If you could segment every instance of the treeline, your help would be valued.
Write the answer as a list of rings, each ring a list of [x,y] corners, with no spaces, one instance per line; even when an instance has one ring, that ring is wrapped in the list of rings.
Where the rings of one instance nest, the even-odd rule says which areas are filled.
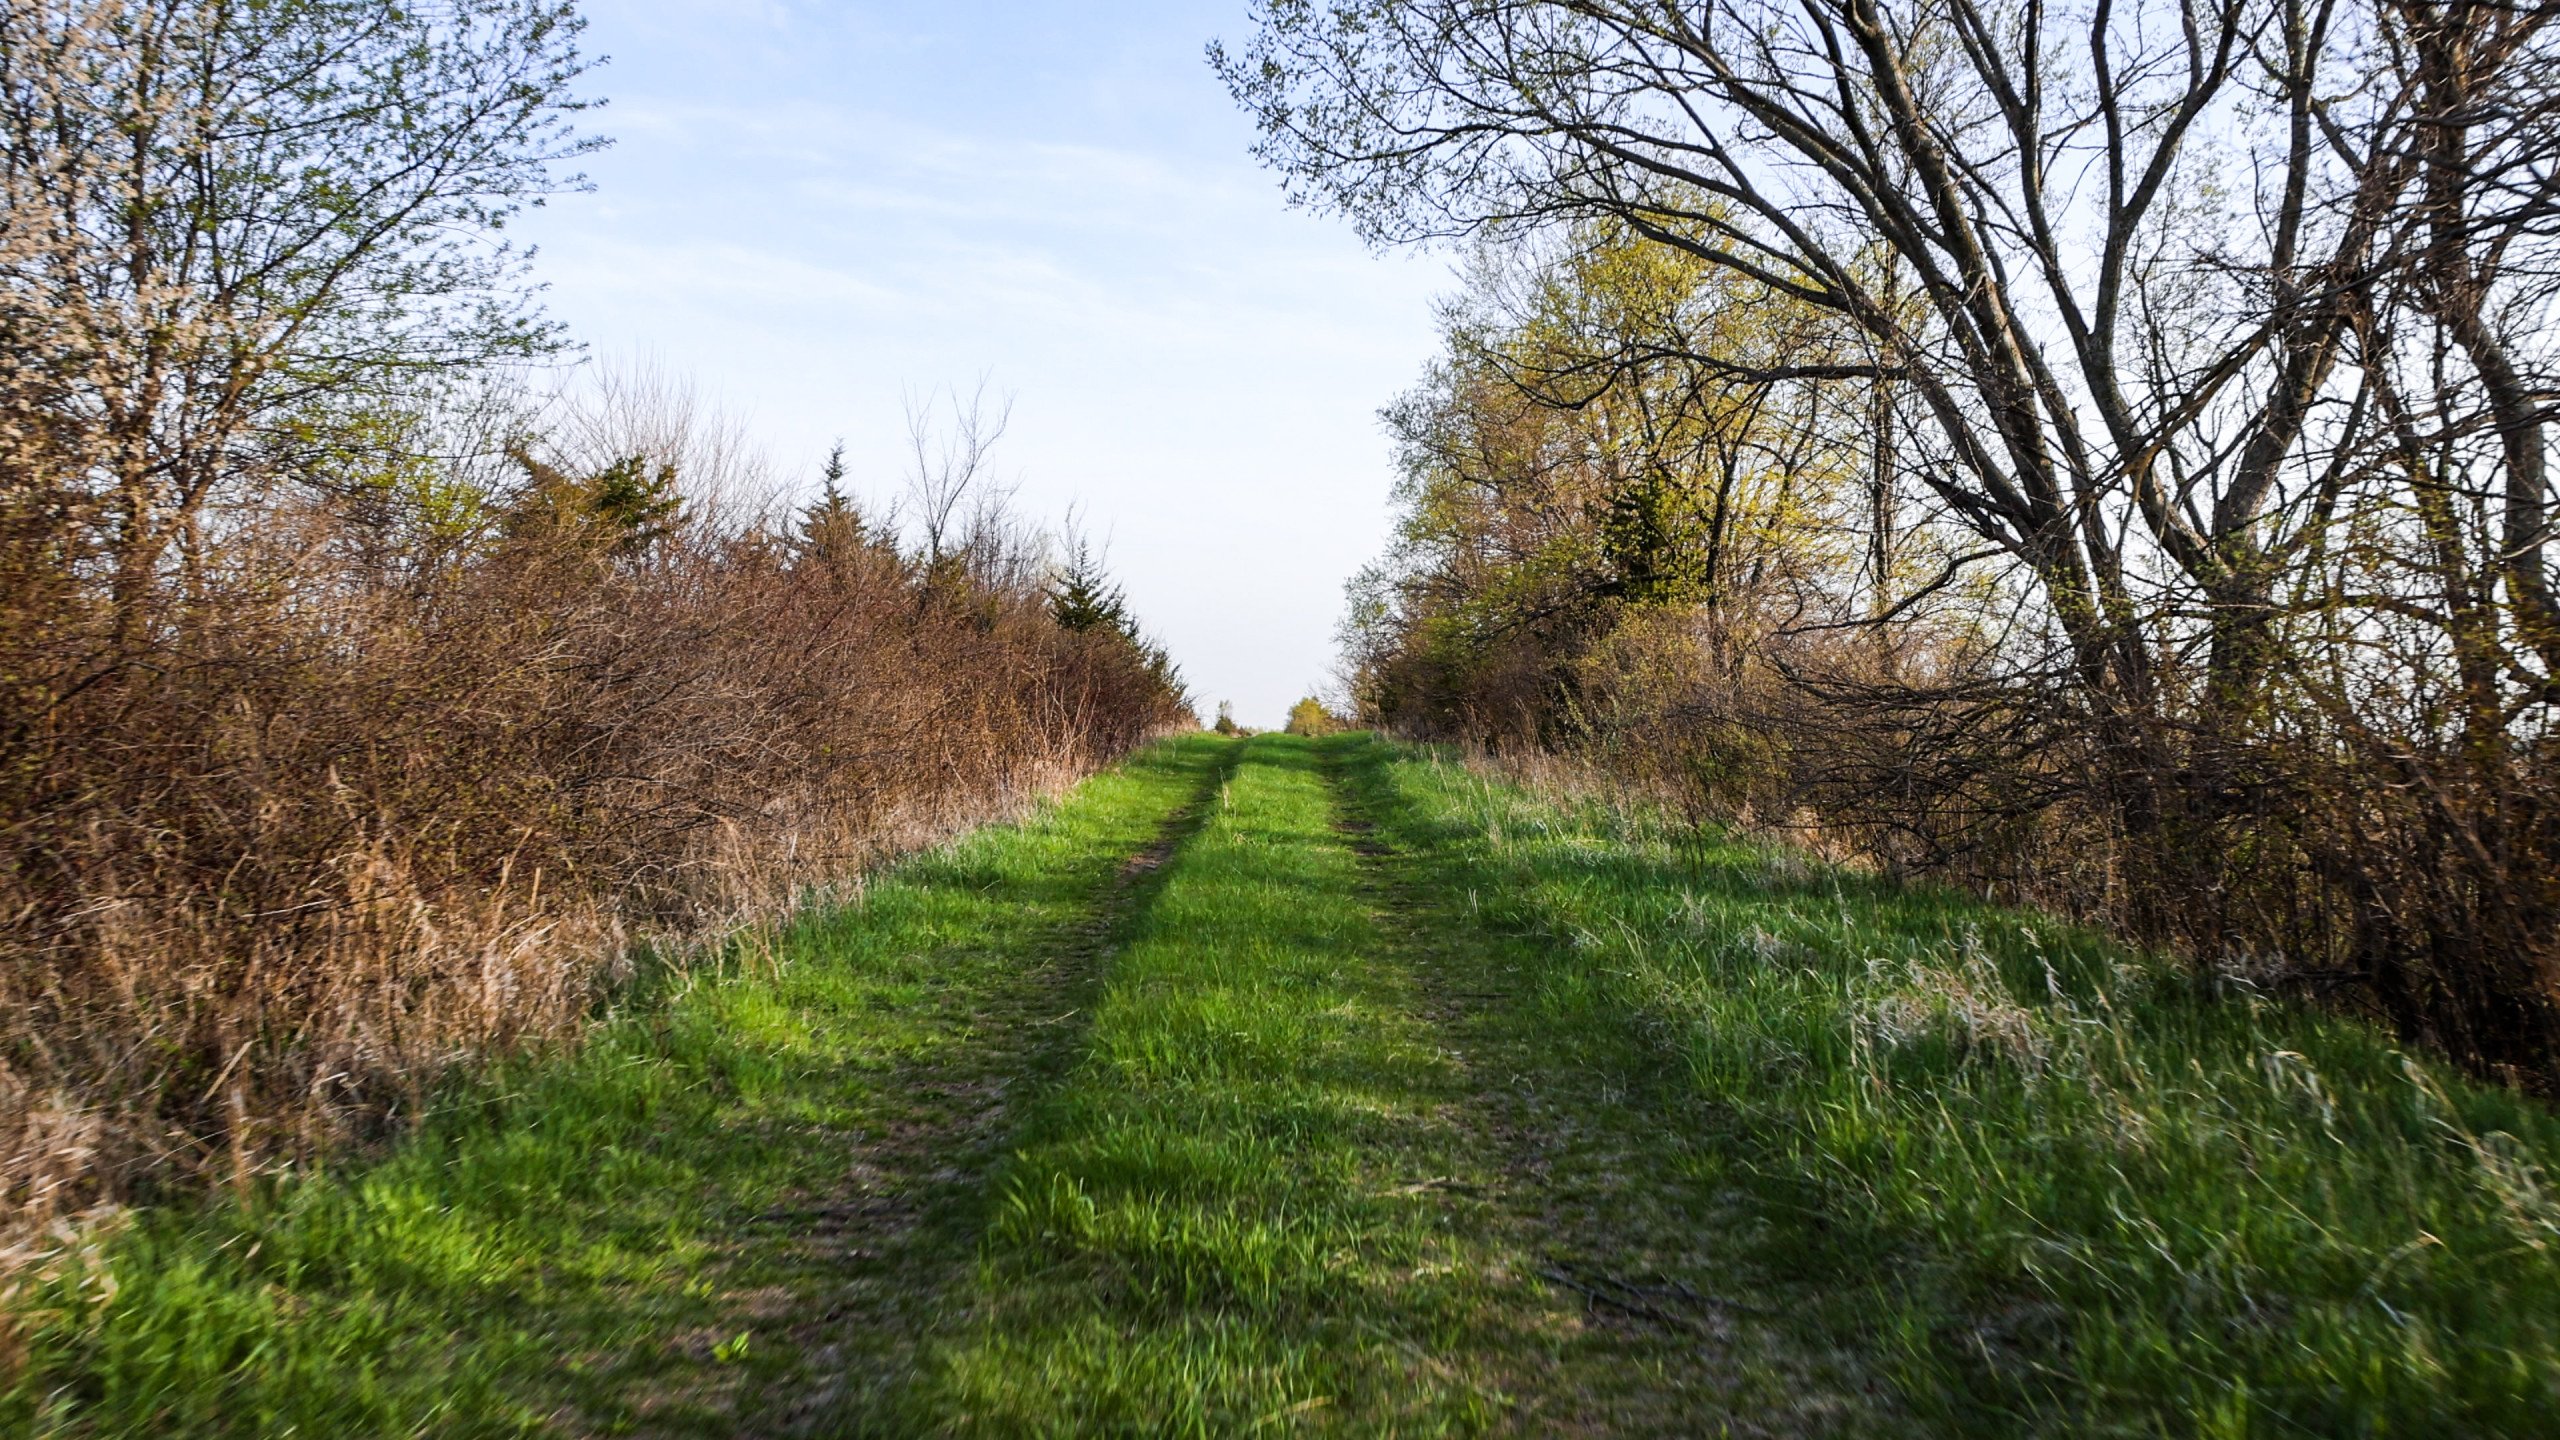
[[[1405,0],[1350,9],[1262,4],[1251,44],[1216,58],[1301,199],[1349,214],[1374,240],[1470,236],[1476,257],[1435,369],[1390,415],[1406,471],[1398,544],[1357,586],[1349,636],[1361,701],[1374,719],[1429,734],[1578,751],[1719,817],[1794,828],[1887,866],[2065,906],[2189,954],[2212,975],[2356,1004],[2476,1067],[2548,1086],[2560,1052],[2560,613],[2551,560],[2552,299],[2560,271],[2560,58],[2551,5],[2382,0],[2248,0],[2094,9],[1957,0],[1708,1]]]
[[[63,1213],[259,1169],[410,1118],[457,1065],[571,1037],[643,952],[666,959],[854,875],[866,861],[1018,805],[1189,716],[1179,679],[1082,547],[1057,548],[1007,514],[984,469],[1000,420],[974,404],[919,416],[909,500],[868,515],[843,492],[840,460],[814,504],[784,506],[736,441],[665,385],[588,385],[577,400],[537,398],[522,367],[560,354],[503,227],[542,195],[574,185],[585,61],[573,7],[533,0],[371,1],[37,0],[0,9],[0,1253]]]

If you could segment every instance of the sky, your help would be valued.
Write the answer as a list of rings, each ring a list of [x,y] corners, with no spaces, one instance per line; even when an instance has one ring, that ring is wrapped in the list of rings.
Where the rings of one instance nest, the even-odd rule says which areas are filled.
[[[986,385],[1015,405],[994,465],[1031,515],[1052,522],[1077,505],[1146,627],[1170,646],[1207,714],[1227,699],[1245,724],[1278,724],[1291,702],[1330,675],[1344,580],[1383,547],[1393,469],[1377,411],[1416,380],[1434,345],[1432,298],[1451,284],[1447,256],[1371,253],[1341,220],[1294,209],[1248,151],[1255,135],[1202,58],[1211,38],[1246,39],[1245,0],[955,0],[902,4],[809,0],[589,0],[588,50],[610,58],[589,86],[610,101],[588,127],[616,141],[585,164],[593,192],[560,196],[517,228],[537,245],[547,308],[604,364],[646,363],[685,379],[745,423],[788,479],[811,487],[829,446],[841,436],[856,493],[884,500],[902,483],[906,396]]]

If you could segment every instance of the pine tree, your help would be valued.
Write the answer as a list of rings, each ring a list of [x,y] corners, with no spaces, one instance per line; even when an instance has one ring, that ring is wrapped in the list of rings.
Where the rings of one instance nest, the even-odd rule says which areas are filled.
[[[653,469],[642,456],[634,455],[616,461],[588,483],[588,508],[615,537],[613,547],[619,554],[643,553],[668,536],[681,515],[684,500],[677,488],[677,471],[673,462],[661,463]]]
[[[1135,640],[1135,625],[1127,609],[1123,588],[1111,584],[1100,559],[1085,540],[1076,538],[1051,593],[1052,612],[1060,627],[1074,633],[1108,629]]]
[[[802,510],[794,547],[802,556],[824,562],[838,562],[854,554],[868,539],[867,528],[856,507],[842,489],[846,472],[843,443],[839,440],[832,449],[822,471],[823,490],[820,498]]]
[[[511,445],[506,453],[526,473],[527,485],[511,507],[510,528],[594,537],[618,556],[642,555],[671,534],[681,518],[684,504],[674,463],[661,463],[653,469],[642,455],[625,456],[592,475],[580,477],[539,459],[526,445]]]

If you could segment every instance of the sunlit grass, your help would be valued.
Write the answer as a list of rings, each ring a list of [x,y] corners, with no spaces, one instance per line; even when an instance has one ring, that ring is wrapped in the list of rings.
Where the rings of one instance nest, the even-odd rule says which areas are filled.
[[[2560,1200],[2549,1187],[2560,1127],[2544,1107],[2403,1054],[2367,1025],[2222,992],[2053,920],[1832,868],[1627,809],[1542,795],[1363,736],[1160,747],[1035,819],[899,867],[853,909],[808,917],[771,957],[628,1001],[586,1048],[452,1094],[424,1128],[380,1157],[220,1203],[145,1211],[18,1309],[25,1366],[0,1400],[0,1434],[192,1436],[600,1433],[1118,1435],[1581,1433],[1711,1434],[2538,1435],[2560,1401]],[[1125,867],[1188,801],[1202,818],[1160,870]]]
[[[1961,1426],[2085,1434],[2328,1435],[2549,1434],[2560,1398],[2560,1124],[2541,1104],[2463,1080],[2355,1021],[2221,992],[2061,923],[1935,890],[1903,888],[1597,803],[1542,798],[1455,764],[1372,745],[1356,764],[1384,834],[1430,859],[1448,902],[1490,927],[1534,938],[1542,955],[1528,1000],[1556,1044],[1670,1076],[1716,1134],[1707,1159],[1753,1196],[1769,1226],[1754,1263],[1801,1271],[1846,1300],[1914,1406]]]
[[[1408,1183],[1443,1171],[1454,1137],[1433,1118],[1456,1079],[1415,1006],[1411,979],[1369,910],[1357,857],[1341,834],[1312,745],[1271,735],[1252,741],[1219,809],[1176,860],[1117,963],[1084,1060],[1037,1116],[1001,1181],[967,1322],[937,1349],[916,1402],[919,1428],[993,1435],[1222,1435],[1312,1429],[1358,1434],[1473,1432],[1500,1413],[1503,1397],[1455,1363],[1491,1319],[1471,1238],[1451,1229],[1446,1208]]]

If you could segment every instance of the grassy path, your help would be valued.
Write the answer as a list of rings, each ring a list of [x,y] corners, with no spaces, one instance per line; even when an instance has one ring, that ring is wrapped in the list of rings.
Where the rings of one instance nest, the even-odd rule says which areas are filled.
[[[1254,740],[1212,821],[1178,857],[1114,967],[1088,1049],[1006,1167],[963,1319],[931,1341],[901,1427],[974,1434],[2293,1435],[2542,1435],[2560,1375],[2560,1210],[2549,1197],[2560,1127],[2547,1109],[2410,1059],[2356,1022],[2222,997],[2066,924],[1516,787],[1357,736],[1311,744]]]
[[[1425,991],[1425,1004],[1466,1081],[1463,1113],[1487,1154],[1486,1226],[1501,1230],[1539,1285],[1528,1301],[1566,1310],[1511,1421],[1534,1433],[1682,1436],[1878,1435],[1909,1432],[1839,1337],[1855,1333],[1854,1316],[1820,1317],[1830,1298],[1822,1289],[1791,1284],[1751,1259],[1759,1216],[1720,1179],[1714,1153],[1717,1128],[1659,1063],[1646,1038],[1618,1014],[1556,994],[1554,946],[1537,932],[1491,922],[1482,901],[1489,876],[1409,804],[1390,768],[1400,754],[1359,736],[1329,741],[1327,757],[1393,923]]]
[[[1232,1435],[1284,1429],[1369,1434],[1461,1433],[1485,1428],[1513,1404],[1509,1356],[1543,1344],[1503,1299],[1518,1283],[1508,1255],[1461,1218],[1486,1184],[1473,1136],[1451,1114],[1460,1078],[1420,1011],[1414,984],[1370,910],[1363,877],[1309,745],[1265,736],[1251,741],[1208,826],[1178,855],[1115,965],[1083,1061],[1037,1113],[1005,1172],[964,1318],[937,1341],[903,1422],[918,1430],[987,1435]]]
[[[945,1277],[966,1272],[990,1164],[1017,1103],[1076,1051],[1111,927],[1144,898],[1156,860],[1233,760],[1233,748],[1205,739],[1159,746],[1020,826],[997,827],[875,877],[858,907],[813,915],[779,938],[770,962],[703,977],[609,1022],[576,1057],[520,1065],[450,1098],[436,1120],[379,1163],[317,1174],[239,1202],[147,1212],[106,1244],[98,1265],[58,1275],[0,1336],[1,1435],[53,1436],[776,1435],[836,1433],[898,1384]]]
[[[1364,736],[1161,745],[1037,815],[895,868],[856,907],[803,921],[773,955],[632,1003],[582,1050],[475,1083],[388,1156],[211,1205],[148,1211],[0,1323],[0,1435],[347,1436],[2538,1435],[2560,1391],[2560,1125],[2547,1109],[2412,1061],[2354,1022],[2218,998],[2055,921],[1838,871],[1603,806],[1541,796]]]
[[[974,1282],[891,1429],[987,1435],[1809,1434],[1875,1415],[1845,1398],[1837,1375],[1755,1318],[1773,1303],[1707,1244],[1718,1228],[1715,1204],[1666,1150],[1662,1118],[1615,1091],[1582,1032],[1543,1028],[1524,1004],[1525,942],[1493,935],[1451,906],[1465,891],[1429,859],[1383,843],[1377,748],[1263,737],[1251,742],[1209,825],[1179,854],[1115,964],[1084,1058],[1032,1121],[1005,1171]]]

